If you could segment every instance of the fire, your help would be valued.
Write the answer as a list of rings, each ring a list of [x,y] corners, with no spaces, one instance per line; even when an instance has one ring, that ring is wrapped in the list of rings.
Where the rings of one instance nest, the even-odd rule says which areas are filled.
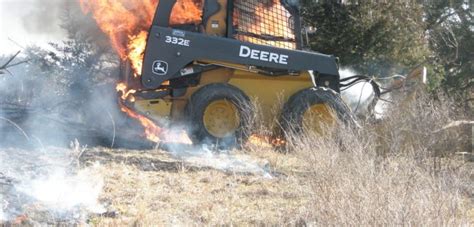
[[[122,105],[121,106],[121,111],[126,113],[130,117],[135,119],[138,120],[145,129],[145,135],[147,139],[156,143],[160,142],[160,136],[162,132],[161,128],[157,126],[154,122],[147,118]]]
[[[203,10],[202,9],[204,0],[178,0],[175,5],[173,9],[171,14],[170,23],[171,25],[188,24],[193,24],[197,25],[201,23]]]
[[[272,146],[269,140],[269,137],[257,135],[258,134],[252,134],[248,139],[248,143],[252,145],[257,147],[268,148],[272,148]]]
[[[188,134],[187,134],[185,129],[181,128],[175,128],[177,129],[170,130],[163,134],[163,138],[166,142],[171,143],[175,143],[192,145],[193,143],[191,139]]]
[[[131,65],[134,71],[134,76],[137,77],[141,71],[143,62],[145,47],[146,49],[146,43],[147,35],[148,35],[146,31],[141,31],[137,36],[133,36],[129,37],[130,40],[128,46],[129,50],[128,59],[131,63]]]
[[[238,13],[234,14],[234,19],[240,28],[246,32],[254,34],[263,35],[261,36],[269,35],[273,37],[278,37],[293,40],[295,39],[294,31],[292,30],[293,24],[292,25],[291,15],[281,3],[280,0],[272,0],[271,4],[265,3],[261,3],[253,9],[244,9],[247,10],[251,10],[254,15],[255,19],[252,23],[248,23],[248,18],[240,18]],[[284,48],[293,49],[297,48],[295,42],[276,41],[266,40],[255,37],[243,35],[238,35],[237,38],[243,41],[259,44],[267,45]],[[250,6],[243,3],[242,4],[245,8]]]
[[[119,83],[116,87],[117,92],[121,93],[121,101],[120,103],[121,111],[125,113],[130,117],[139,121],[145,130],[145,135],[147,139],[156,143],[160,142],[160,136],[162,132],[161,128],[157,126],[154,122],[144,116],[137,113],[124,105],[122,101],[130,100],[128,101],[134,102],[136,98],[132,95],[137,92],[134,90],[128,90],[125,83]]]
[[[121,99],[124,101],[128,99],[129,97],[130,101],[134,102],[134,97],[131,95],[137,93],[135,92],[137,91],[132,89],[128,90],[126,84],[124,83],[118,83],[116,87],[117,92],[121,93]]]
[[[141,73],[143,57],[147,42],[148,32],[151,26],[156,9],[159,3],[159,0],[136,0],[132,1],[128,0],[79,0],[83,12],[87,14],[90,12],[100,28],[109,38],[113,47],[123,61],[129,60],[137,78]],[[170,25],[185,24],[199,24],[201,21],[203,0],[177,0],[176,4],[173,9],[170,20]]]
[[[148,35],[159,0],[79,0],[80,5],[84,13],[91,14],[99,27],[109,38],[112,46],[122,61],[129,61],[134,71],[134,76],[137,77],[141,74],[143,61]],[[136,90],[129,89],[125,83],[118,83],[116,89],[121,95],[121,110],[131,117],[139,121],[144,128],[147,139],[155,142],[159,142],[162,131],[153,121],[142,115],[123,105],[123,101],[127,101],[134,102]],[[182,24],[201,24],[203,0],[177,0],[172,12],[170,20],[171,25]]]
[[[274,138],[270,136],[266,136],[255,134],[254,134],[250,136],[248,140],[248,144],[251,145],[258,147],[264,148],[268,148],[281,147],[286,145],[286,141],[284,139],[278,138]]]
[[[92,14],[99,27],[110,39],[112,46],[123,60],[127,60],[129,51],[128,47],[129,41],[129,37],[137,36],[142,31],[146,31],[149,29],[155,11],[149,10],[156,8],[159,0],[139,0],[133,1],[101,0],[79,0],[83,12]]]
[[[146,47],[148,35],[159,0],[79,0],[82,9],[84,13],[91,14],[101,30],[109,37],[112,46],[122,60],[130,62],[133,69],[135,78],[141,75],[144,53]],[[278,37],[287,37],[294,38],[289,21],[290,14],[281,15],[281,12],[287,12],[281,4],[279,0],[274,0],[270,6],[262,4],[254,10],[258,20],[246,27],[249,32],[265,35],[270,35]],[[121,95],[121,110],[132,118],[137,120],[145,128],[145,135],[148,140],[155,142],[159,142],[161,137],[169,141],[177,141],[191,143],[191,141],[187,135],[178,133],[168,132],[164,134],[162,129],[155,124],[152,120],[136,112],[123,104],[126,101],[134,103],[135,99],[134,94],[138,91],[129,89],[125,83],[118,83],[116,89]],[[171,14],[170,25],[191,24],[197,25],[201,23],[202,17],[204,0],[177,0]],[[257,146],[270,147],[276,142],[268,137],[254,135],[249,139],[249,143]],[[288,46],[288,42],[274,41],[267,41],[250,37],[246,41],[269,45],[284,47],[283,45]],[[276,17],[281,23],[274,23]],[[275,143],[282,144],[281,140]]]

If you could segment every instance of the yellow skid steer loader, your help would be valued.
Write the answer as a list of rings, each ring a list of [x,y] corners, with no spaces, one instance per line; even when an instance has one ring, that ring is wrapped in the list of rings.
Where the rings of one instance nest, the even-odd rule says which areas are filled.
[[[140,77],[134,77],[132,68],[127,66],[122,69],[122,78],[128,87],[137,90],[135,95],[136,101],[127,105],[161,123],[163,118],[172,124],[185,123],[189,125],[189,134],[194,143],[208,143],[224,145],[244,144],[257,124],[273,124],[272,119],[279,119],[277,131],[300,133],[306,128],[319,130],[321,123],[330,124],[337,118],[347,122],[354,121],[351,111],[339,96],[341,84],[336,57],[302,50],[301,22],[297,2],[292,0],[190,0],[202,10],[200,23],[176,23],[170,20],[179,0],[160,0],[149,33]],[[255,108],[254,104],[258,104],[263,116],[263,122],[253,122]],[[279,102],[284,102],[284,106],[279,110],[274,110]]]

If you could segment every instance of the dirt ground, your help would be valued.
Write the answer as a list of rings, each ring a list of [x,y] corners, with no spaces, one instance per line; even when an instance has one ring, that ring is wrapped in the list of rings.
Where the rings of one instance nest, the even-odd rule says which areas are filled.
[[[362,216],[370,216],[372,209],[387,208],[382,204],[358,208],[357,200],[373,203],[383,202],[374,197],[360,198],[364,193],[373,196],[371,187],[382,187],[384,183],[371,185],[371,181],[359,182],[367,178],[365,173],[350,172],[338,166],[341,173],[336,173],[326,167],[313,166],[298,153],[283,154],[262,146],[242,151],[235,151],[229,154],[213,153],[174,153],[160,149],[142,150],[109,149],[105,148],[88,148],[80,151],[80,158],[77,163],[80,169],[91,171],[103,180],[98,203],[105,208],[105,212],[95,213],[86,212],[85,219],[75,219],[74,214],[79,210],[72,210],[72,219],[51,219],[51,212],[33,204],[27,204],[31,207],[23,210],[24,214],[12,220],[9,224],[33,225],[40,223],[103,226],[141,226],[236,225],[240,226],[255,225],[315,225],[315,221],[338,223],[338,218],[350,218],[344,223],[362,223],[363,219],[353,221],[349,216],[360,212]],[[415,201],[399,203],[397,196],[405,196],[411,194],[403,192],[405,187],[390,186],[388,191],[380,191],[385,195],[393,194],[395,200],[386,202],[395,205],[403,204],[418,207],[410,212],[432,212],[427,205],[447,202],[451,198],[442,191],[421,193],[432,198],[427,201],[421,197],[415,197],[422,202]],[[467,196],[465,202],[453,204],[462,205],[462,209],[454,209],[460,217],[448,217],[444,212],[442,220],[448,220],[447,224],[452,223],[465,223],[466,217],[469,223],[474,224],[474,199],[473,194]],[[433,215],[427,215],[422,217],[411,217],[418,223],[425,223]],[[328,158],[319,162],[332,165],[342,160]],[[473,163],[468,163],[462,166],[472,173]],[[389,216],[381,222],[393,223],[394,217]],[[398,179],[391,176],[384,176],[392,181]],[[317,172],[311,171],[312,167],[318,167]],[[328,212],[326,217],[324,211]]]
[[[270,167],[267,174],[255,172],[221,170],[181,161],[162,151],[134,151],[94,149],[86,152],[83,156],[82,160],[85,165],[99,161],[103,164],[100,169],[105,179],[105,186],[100,199],[112,212],[105,216],[92,218],[89,223],[101,225],[133,225],[137,224],[146,226],[153,225],[221,225],[225,224],[248,225],[288,225],[303,224],[301,220],[306,220],[311,193],[310,186],[305,180],[305,172],[298,170],[303,166],[295,155],[286,155],[269,150],[237,155],[250,156]]]

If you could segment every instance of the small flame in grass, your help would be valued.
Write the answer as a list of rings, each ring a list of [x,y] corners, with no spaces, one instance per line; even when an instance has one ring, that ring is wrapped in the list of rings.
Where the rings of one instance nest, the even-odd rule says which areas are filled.
[[[129,117],[133,118],[139,121],[144,128],[145,130],[145,135],[147,139],[156,143],[160,142],[160,136],[162,132],[162,129],[156,125],[153,121],[141,115],[122,105],[121,110],[126,113]]]
[[[271,144],[272,142],[273,146],[278,147],[282,147],[286,145],[287,143],[288,142],[284,139],[280,138],[274,138],[273,140],[272,138]]]
[[[248,144],[251,145],[258,147],[265,148],[269,148],[280,147],[286,145],[286,140],[285,140],[281,138],[274,138],[270,136],[266,136],[255,134],[254,134],[250,136],[248,140]]]
[[[272,146],[269,140],[269,137],[267,136],[263,136],[255,134],[254,134],[250,136],[248,140],[248,143],[254,146],[266,148],[272,148]]]
[[[137,92],[134,90],[128,90],[125,83],[119,83],[116,87],[117,92],[121,93],[121,101],[120,103],[121,111],[125,113],[130,117],[137,120],[144,127],[145,131],[145,135],[147,139],[156,143],[160,142],[160,134],[162,133],[162,129],[156,125],[153,121],[142,115],[141,115],[127,107],[122,103],[127,100],[131,102],[135,102],[135,97],[132,95]]]
[[[193,143],[192,141],[186,132],[186,130],[178,128],[176,128],[168,131],[164,134],[163,135],[163,140],[167,142],[168,143],[177,143],[181,144],[192,145]]]

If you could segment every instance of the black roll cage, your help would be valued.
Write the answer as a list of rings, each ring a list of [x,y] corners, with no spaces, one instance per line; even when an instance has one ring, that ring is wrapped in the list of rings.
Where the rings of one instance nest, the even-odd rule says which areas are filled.
[[[170,0],[166,1],[160,1],[157,9],[151,26],[170,27],[170,20],[174,5],[176,4],[177,0]],[[293,18],[294,22],[294,31],[296,45],[296,49],[301,50],[302,46],[301,21],[300,12],[298,7],[290,4],[285,0],[280,0],[280,2],[289,12]],[[233,25],[234,1],[232,0],[228,0],[227,7],[227,27],[226,38],[234,39],[235,30]],[[215,4],[218,4],[217,0],[204,0],[204,6]],[[264,39],[264,37],[258,37]]]
[[[204,32],[199,32],[201,26],[186,24],[171,26],[170,21],[173,9],[178,0],[161,0],[157,8],[148,36],[143,62],[143,66],[140,79],[141,83],[139,90],[153,90],[162,87],[163,82],[181,78],[185,78],[200,73],[202,69],[197,69],[193,66],[192,74],[183,73],[183,69],[197,60],[218,61],[236,64],[270,73],[258,73],[267,76],[300,75],[296,72],[307,71],[313,71],[312,76],[317,85],[329,87],[339,93],[339,75],[337,62],[335,56],[301,50],[301,29],[299,12],[298,8],[288,3],[289,0],[279,0],[292,18],[294,37],[291,37],[291,43],[297,44],[293,48],[284,48],[244,41],[234,36],[241,35],[240,31],[234,30],[234,16],[232,12],[234,5],[232,0],[228,0],[227,19],[227,29],[222,36],[209,35]],[[217,0],[204,0],[203,23],[211,15],[219,9]],[[263,34],[264,41],[281,41],[283,37],[279,39],[271,39],[271,35]],[[180,44],[177,40],[186,41],[188,45]],[[252,56],[248,55],[252,51]]]

